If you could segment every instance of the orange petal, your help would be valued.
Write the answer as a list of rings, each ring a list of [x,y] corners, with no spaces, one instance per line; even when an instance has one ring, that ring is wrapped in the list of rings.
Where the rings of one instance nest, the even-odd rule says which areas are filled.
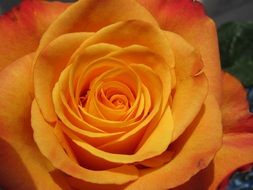
[[[40,111],[36,102],[34,101],[32,105],[32,125],[34,132],[34,138],[40,150],[51,162],[54,166],[69,175],[75,178],[88,182],[100,184],[123,184],[131,181],[136,179],[139,175],[138,171],[134,166],[128,165],[123,165],[111,169],[105,170],[96,171],[87,169],[79,165],[74,161],[70,158],[69,158],[57,139],[54,133],[53,127],[45,121]]]
[[[68,177],[67,180],[68,184],[76,190],[124,190],[124,187],[126,187],[126,185],[122,185],[108,184],[100,184],[90,183],[80,180],[78,180],[72,177]]]
[[[182,185],[179,186],[175,188],[169,189],[172,190],[208,190],[208,189],[211,184],[213,180],[214,172],[214,165],[213,161],[212,161],[207,168],[204,169],[199,172],[188,181]],[[216,189],[209,189],[212,190],[218,190]]]
[[[149,138],[145,136],[145,140],[139,150],[134,154],[129,155],[123,154],[115,154],[103,151],[96,148],[90,145],[83,141],[81,141],[75,138],[71,137],[76,145],[78,147],[83,150],[81,152],[86,155],[93,159],[98,158],[108,162],[115,163],[121,163],[125,164],[130,163],[141,161],[158,155],[165,150],[170,142],[171,136],[165,134],[171,134],[171,130],[173,129],[173,125],[168,125],[171,127],[167,127],[167,124],[172,122],[171,116],[170,109],[167,109],[163,117],[159,123],[157,129],[155,129]],[[161,134],[165,135],[161,138]],[[150,130],[148,130],[147,133],[150,133]],[[93,162],[91,159],[89,162]],[[132,142],[127,142],[130,143]]]
[[[144,22],[140,20],[129,20],[124,22],[118,22],[114,24],[105,27],[98,31],[90,38],[83,43],[80,48],[84,48],[94,44],[101,43],[107,43],[119,46],[120,47],[126,47],[134,45],[139,45],[144,46],[155,52],[161,56],[165,60],[167,65],[169,65],[172,70],[175,64],[174,61],[174,57],[167,39],[166,38],[166,34],[158,27],[147,22]]]
[[[54,189],[58,190],[65,189],[70,189],[65,186],[60,186],[58,179],[63,181],[61,176],[62,174],[55,176],[57,180],[52,178],[51,174],[55,169],[44,157],[40,152],[33,140],[33,134],[30,122],[30,112],[33,95],[32,94],[32,76],[31,74],[33,55],[28,55],[5,67],[0,73],[1,88],[0,89],[0,143],[0,162],[2,163],[0,169],[0,185],[7,189],[18,189],[22,190],[33,189]]]
[[[186,79],[181,81],[177,84],[177,88],[175,94],[173,98],[172,109],[172,111],[174,122],[175,127],[173,133],[173,140],[176,140],[192,122],[200,110],[207,95],[208,89],[208,85],[206,77],[204,73],[194,77],[190,77]]]
[[[133,0],[129,1],[119,0],[107,0],[106,2],[99,0],[87,0],[83,1],[79,1],[74,4],[56,20],[53,25],[51,25],[43,37],[39,49],[43,48],[47,44],[54,39],[60,35],[68,33],[85,31],[86,32],[94,32],[108,25],[121,21],[131,20],[135,19],[140,20],[158,25],[157,23],[150,13]]]
[[[188,77],[198,75],[196,74],[200,73],[204,66],[202,62],[201,57],[197,51],[196,49],[180,36],[174,33],[166,31],[165,33],[170,45],[174,55],[175,59],[175,68],[176,76],[177,80],[182,80]]]
[[[147,167],[151,167],[155,168],[160,167],[165,164],[169,162],[171,159],[172,161],[173,155],[174,153],[171,151],[166,151],[164,152],[158,156],[145,160],[141,162],[139,162],[137,163]]]
[[[65,10],[68,5],[69,4],[56,2],[51,2],[32,0],[23,0],[21,4],[8,13],[0,16],[0,39],[1,43],[0,48],[0,69],[21,57],[36,50],[36,49],[39,44],[40,39],[42,35],[54,19],[61,13]]]
[[[191,180],[180,187],[174,190],[201,190],[205,189],[210,190],[216,190],[224,179],[228,177],[237,169],[248,164],[252,164],[253,160],[253,133],[232,133],[224,135],[222,148],[218,151],[212,163],[205,169],[192,178]]]
[[[40,106],[43,115],[47,121],[52,122],[56,121],[56,116],[52,100],[52,90],[54,85],[58,79],[61,72],[67,65],[70,58],[75,51],[84,40],[88,38],[92,34],[88,33],[74,33],[70,34],[63,35],[58,38],[54,39],[43,51],[38,54],[34,67],[34,85],[35,97],[37,102]],[[66,46],[62,44],[69,44]]]
[[[219,55],[216,30],[215,25],[211,19],[206,16],[204,12],[203,7],[198,1],[188,0],[137,0],[148,9],[157,20],[162,28],[169,31],[177,33],[181,36],[200,52],[205,66],[204,70],[206,74],[209,81],[211,93],[215,95],[219,103],[221,99],[221,72]]]
[[[227,73],[224,73],[223,76],[222,103],[221,108],[223,117],[223,128],[225,133],[232,132],[253,132],[253,114],[249,112],[249,107],[246,95],[246,91],[242,85],[236,78],[231,75]]]
[[[220,183],[234,171],[242,166],[247,165],[253,162],[253,134],[251,133],[230,133],[232,134],[228,134],[224,135],[223,139],[223,143],[222,147],[218,152],[215,157],[214,162],[214,179],[209,189],[210,190],[216,189]]]
[[[133,45],[126,47],[112,53],[109,55],[111,56],[122,59],[125,61],[129,61],[130,63],[139,64],[143,64],[149,66],[155,73],[159,73],[159,76],[163,84],[163,95],[164,99],[168,99],[168,97],[170,94],[171,90],[171,86],[169,85],[171,82],[171,73],[169,65],[165,62],[163,58],[153,51],[146,47],[138,45]],[[166,105],[166,102],[163,106],[163,110]]]
[[[208,96],[206,100],[205,105],[197,119],[189,128],[173,145],[171,149],[176,151],[174,158],[170,162],[163,166],[159,168],[153,169],[149,169],[143,172],[139,178],[135,181],[131,183],[126,189],[129,190],[143,190],[149,187],[149,189],[167,189],[175,187],[182,184],[188,180],[195,174],[208,165],[221,145],[222,135],[221,116],[217,102],[214,97]],[[220,169],[222,168],[220,165]]]
[[[172,78],[171,83],[172,89],[176,84],[174,70],[175,63],[173,53],[167,39],[166,38],[166,34],[158,27],[149,23],[138,20],[131,20],[123,22],[119,22],[105,27],[97,32],[90,38],[84,42],[81,46],[81,48],[84,48],[94,44],[101,43],[107,43],[119,46],[120,47],[126,47],[134,45],[138,45],[143,46],[148,48],[152,51],[156,53],[164,59],[166,63],[166,67],[170,67],[171,77]]]

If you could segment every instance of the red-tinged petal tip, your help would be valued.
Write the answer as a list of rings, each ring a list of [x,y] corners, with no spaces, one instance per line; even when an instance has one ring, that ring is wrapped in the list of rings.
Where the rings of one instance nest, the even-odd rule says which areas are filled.
[[[39,44],[40,39],[42,35],[55,18],[67,8],[69,4],[65,3],[55,2],[50,2],[34,0],[23,0],[20,5],[19,5],[0,17],[0,42],[1,40],[0,49],[0,69],[4,67],[19,58],[36,50]]]
[[[153,0],[138,0],[138,2],[148,9],[151,13],[157,20],[162,28],[169,31],[177,33],[193,46],[201,55],[203,62],[205,66],[204,71],[209,81],[209,85],[210,93],[214,95],[220,104],[221,98],[221,73],[219,53],[218,46],[218,42],[216,28],[214,23],[205,13],[203,5],[200,2],[191,0],[159,0],[161,1]]]

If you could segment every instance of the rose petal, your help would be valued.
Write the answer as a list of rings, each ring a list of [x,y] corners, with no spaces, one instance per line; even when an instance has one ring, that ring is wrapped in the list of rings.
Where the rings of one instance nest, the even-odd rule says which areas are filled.
[[[109,54],[110,56],[125,60],[125,61],[136,64],[142,64],[146,65],[151,68],[155,73],[159,73],[159,76],[163,84],[163,98],[167,100],[170,94],[171,90],[171,85],[167,85],[171,83],[171,73],[170,69],[171,69],[169,66],[161,56],[150,49],[146,47],[138,45],[133,45],[122,49],[118,51],[112,52],[114,53]],[[162,110],[164,110],[164,109],[167,104],[165,101]]]
[[[177,80],[182,80],[188,77],[194,76],[200,73],[204,66],[200,55],[194,47],[192,46],[185,40],[180,36],[175,33],[170,32],[166,31],[165,33],[173,52],[175,59],[175,68],[176,76]]]
[[[99,43],[107,43],[115,45],[124,48],[134,45],[138,45],[143,46],[150,49],[150,50],[155,52],[165,60],[166,66],[170,68],[171,86],[171,88],[174,88],[176,82],[174,69],[175,65],[175,62],[173,53],[166,37],[166,34],[158,27],[149,23],[138,20],[128,20],[130,21],[120,22],[107,26],[103,28],[97,32],[90,38],[83,43],[79,48],[82,49],[91,45]],[[77,50],[76,54],[79,52]],[[135,38],[132,37],[135,36]]]
[[[164,152],[160,155],[143,161],[138,163],[139,164],[140,164],[147,167],[151,167],[155,168],[160,167],[172,160],[173,156],[174,153],[171,151],[166,151]]]
[[[133,166],[124,165],[114,168],[106,170],[96,171],[87,169],[79,165],[75,162],[70,159],[64,151],[58,140],[57,140],[53,130],[52,126],[47,123],[44,119],[40,111],[36,102],[34,101],[32,105],[32,125],[34,132],[34,138],[40,150],[51,162],[55,167],[61,170],[69,175],[81,180],[93,183],[102,184],[123,184],[136,179],[138,176],[138,170]],[[48,135],[42,135],[46,133]]]
[[[166,109],[166,113],[161,117],[163,117],[160,121],[157,121],[161,116],[155,112],[157,112],[161,106],[159,98],[160,99],[161,86],[160,82],[155,74],[149,68],[142,65],[132,65],[133,69],[138,73],[138,75],[147,88],[150,95],[151,99],[152,108],[148,116],[134,128],[125,133],[125,134],[115,141],[110,142],[102,147],[110,150],[117,148],[113,152],[117,153],[127,148],[132,150],[132,151],[136,149],[136,145],[138,145],[137,152],[133,156],[139,157],[142,154],[146,156],[151,157],[158,155],[165,150],[170,142],[173,129],[173,123],[171,119],[171,113],[169,108]],[[157,87],[157,91],[152,91],[153,86]],[[143,138],[141,137],[143,134],[143,130],[146,130]],[[151,118],[153,121],[149,122]],[[154,149],[151,147],[154,146]],[[164,136],[161,135],[164,134]],[[156,145],[159,144],[159,146]]]
[[[7,189],[18,189],[22,190],[33,189],[45,189],[69,189],[66,185],[60,183],[63,182],[61,174],[57,174],[56,179],[52,178],[51,173],[55,170],[49,162],[44,157],[37,148],[37,147],[33,140],[32,131],[30,124],[30,108],[33,96],[32,93],[32,79],[31,74],[33,55],[27,55],[8,66],[0,72],[0,79],[1,83],[0,94],[0,124],[1,122],[0,135],[1,140],[0,147],[1,151],[0,160],[1,164],[0,171],[0,185]]]
[[[174,190],[204,190],[202,189],[214,190],[218,188],[222,181],[230,175],[237,169],[248,164],[252,164],[253,160],[253,133],[231,133],[229,134],[225,134],[223,138],[223,144],[221,149],[217,153],[212,163],[205,169],[192,178],[191,180],[180,187]]]
[[[203,8],[200,2],[191,0],[138,0],[142,5],[148,9],[157,20],[162,28],[176,33],[183,37],[187,41],[200,52],[205,66],[204,69],[210,84],[210,92],[215,95],[219,103],[221,100],[221,72],[219,54],[218,47],[218,43],[215,25],[213,21],[205,15]]]
[[[70,185],[72,187],[76,190],[123,190],[126,185],[122,185],[108,184],[98,184],[90,183],[80,180],[78,180],[72,177],[68,177],[67,180],[67,181]]]
[[[78,54],[80,50],[97,43],[107,43],[121,47],[126,47],[134,45],[139,45],[144,46],[159,54],[165,60],[167,65],[173,69],[175,65],[174,58],[170,45],[166,38],[166,34],[158,27],[147,22],[140,20],[127,20],[129,21],[119,22],[106,26],[97,32],[83,43],[80,47],[76,54]]]
[[[242,85],[236,78],[231,75],[227,73],[223,73],[223,87],[222,91],[223,95],[221,108],[223,117],[223,128],[225,133],[234,132],[253,132],[253,114],[249,112],[249,107],[246,95],[246,91]]]
[[[74,33],[70,34],[63,35],[54,40],[38,55],[34,67],[34,85],[35,97],[37,102],[40,106],[43,115],[47,121],[52,122],[56,121],[56,116],[51,96],[53,87],[63,69],[66,67],[71,56],[81,43],[91,35],[90,33]],[[69,44],[66,46],[62,44]]]
[[[114,45],[102,43],[98,43],[85,48],[81,47],[80,47],[72,57],[71,61],[69,62],[73,63],[73,66],[70,72],[70,76],[69,95],[71,99],[70,103],[72,108],[78,111],[76,112],[82,112],[78,110],[80,109],[76,103],[76,102],[80,101],[78,100],[81,94],[84,89],[90,89],[91,85],[94,81],[93,80],[100,75],[107,71],[110,67],[114,68],[114,64],[109,64],[109,60],[108,65],[104,63],[104,66],[99,66],[98,60],[99,60],[106,56],[110,53],[118,49],[120,49],[119,47]],[[86,108],[88,107],[87,104],[89,104],[91,99],[88,97],[87,101]],[[94,88],[93,91],[94,93]]]
[[[208,82],[206,78],[205,74],[198,75],[201,71],[203,67],[203,64],[200,56],[194,48],[183,39],[183,38],[176,34],[171,32],[166,32],[167,38],[171,46],[173,53],[175,57],[175,69],[177,80],[177,85],[173,99],[172,104],[172,111],[175,123],[174,135],[173,139],[177,139],[177,138],[190,124],[201,108],[203,101],[204,101],[208,91]]]
[[[192,178],[182,185],[179,186],[175,188],[170,189],[172,190],[204,190],[208,190],[208,189],[211,184],[213,180],[214,174],[214,165],[213,161],[212,161],[207,168],[206,168],[202,170],[192,177]],[[212,190],[218,190],[216,189],[209,189]]]
[[[249,164],[253,162],[253,144],[252,140],[253,138],[253,134],[251,133],[240,133],[242,134],[230,133],[232,134],[228,134],[224,135],[223,140],[223,144],[221,150],[219,150],[215,157],[214,162],[214,179],[211,186],[210,185],[209,190],[216,189],[223,179],[229,175],[238,168],[245,165]]]
[[[88,32],[94,32],[108,25],[121,21],[136,19],[152,23],[153,24],[158,25],[155,20],[148,11],[139,5],[136,1],[132,0],[128,1],[120,0],[107,0],[106,2],[98,0],[87,0],[83,1],[78,1],[59,17],[56,22],[52,25],[50,27],[42,38],[39,49],[43,48],[47,44],[54,39],[60,35],[68,33],[85,31]]]
[[[68,3],[51,2],[32,0],[23,0],[20,5],[8,13],[0,16],[0,39],[1,43],[0,50],[0,69],[21,57],[36,50],[36,49],[39,44],[40,39],[42,35],[54,19],[68,7]]]
[[[176,140],[192,122],[200,110],[205,99],[207,95],[208,89],[208,85],[206,77],[204,73],[194,77],[190,77],[184,80],[180,81],[177,85],[176,91],[174,96],[173,98],[172,107],[172,111],[174,122],[175,127],[173,133],[173,140]]]
[[[179,138],[171,148],[172,150],[176,150],[177,152],[173,159],[165,165],[159,168],[153,169],[149,169],[143,172],[139,178],[135,181],[131,183],[126,189],[129,190],[143,190],[149,187],[149,189],[167,189],[172,188],[184,183],[191,177],[209,164],[213,158],[215,154],[221,145],[222,136],[221,115],[219,111],[219,107],[215,98],[211,96],[208,96],[205,103],[205,106],[200,114],[198,119],[193,122],[192,126]]]
[[[171,124],[172,127],[168,127],[167,123],[172,123],[170,110],[168,109],[167,109],[163,117],[158,125],[157,129],[155,129],[148,139],[145,137],[143,144],[138,151],[134,154],[129,155],[121,154],[114,154],[100,150],[90,145],[85,142],[80,140],[73,137],[71,137],[78,148],[77,148],[79,153],[88,156],[93,159],[91,159],[87,160],[87,163],[93,163],[97,165],[100,164],[99,162],[110,163],[108,162],[115,163],[123,163],[123,164],[136,162],[144,160],[156,156],[160,153],[165,150],[170,142],[171,137],[170,135],[173,128]],[[97,158],[101,159],[101,160],[97,163],[93,161]],[[151,133],[149,129],[147,133]],[[165,135],[163,136],[165,137],[161,137],[161,134]],[[126,143],[131,143],[131,140],[130,142],[126,141]],[[139,135],[138,138],[140,138]]]

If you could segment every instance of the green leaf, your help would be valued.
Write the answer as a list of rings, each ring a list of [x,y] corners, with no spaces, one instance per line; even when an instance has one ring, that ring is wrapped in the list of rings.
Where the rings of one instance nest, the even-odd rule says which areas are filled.
[[[236,77],[242,82],[245,87],[253,86],[253,22],[246,22],[242,23],[234,22],[230,22],[221,26],[218,30],[219,43],[220,49],[222,68]]]

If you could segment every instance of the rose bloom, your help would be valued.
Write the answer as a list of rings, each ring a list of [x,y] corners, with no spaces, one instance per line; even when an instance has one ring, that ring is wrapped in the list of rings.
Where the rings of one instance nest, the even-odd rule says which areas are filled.
[[[200,2],[189,0],[81,0],[72,4],[31,0],[24,0],[21,5],[0,18],[0,86],[0,138],[0,186],[7,190],[104,190],[108,189],[115,190],[121,189],[130,190],[161,190],[165,189],[186,190],[216,190],[222,181],[238,168],[253,162],[253,117],[248,111],[246,93],[239,81],[228,74],[221,71],[218,52],[216,28],[212,20],[206,16],[203,7]]]

